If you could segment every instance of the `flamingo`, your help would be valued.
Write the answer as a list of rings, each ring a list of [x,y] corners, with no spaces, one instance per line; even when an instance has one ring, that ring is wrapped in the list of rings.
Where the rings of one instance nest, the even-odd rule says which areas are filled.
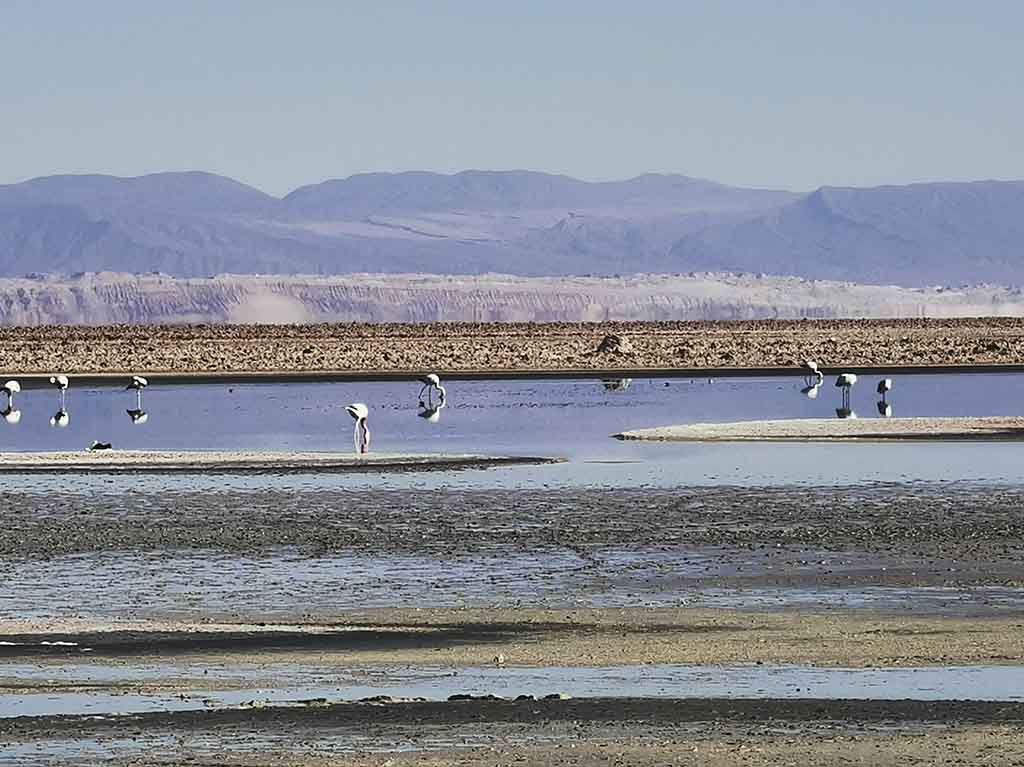
[[[842,409],[852,412],[850,402],[850,394],[852,386],[857,382],[857,376],[853,373],[840,373],[835,382],[835,386],[842,389]]]
[[[808,387],[813,386],[812,379],[820,385],[824,378],[823,374],[820,370],[817,362],[813,360],[806,360],[800,364],[801,369],[805,371],[804,381]]]
[[[66,392],[69,386],[69,378],[65,375],[59,374],[50,377],[48,382],[60,391],[60,411],[64,411],[65,409]]]
[[[370,431],[368,427],[368,408],[366,404],[362,403],[354,403],[346,406],[346,412],[355,420],[354,435],[354,440],[355,450],[357,455],[368,453],[370,442]]]
[[[20,421],[21,415],[21,411],[14,409],[14,394],[21,391],[20,383],[15,380],[8,380],[0,389],[7,397],[7,403],[5,408],[0,410],[0,414],[8,424],[16,424]]]
[[[126,386],[126,390],[136,390],[137,398],[136,408],[126,410],[133,424],[143,424],[149,419],[146,413],[142,408],[142,392],[148,385],[148,381],[144,376],[132,375],[130,383]]]
[[[441,384],[439,376],[433,372],[418,379],[423,385],[419,394],[419,400],[421,407],[424,406],[423,394],[427,391],[427,406],[432,406],[432,397],[433,391],[437,391],[441,402],[445,402],[446,390]]]
[[[886,393],[892,389],[893,383],[892,379],[881,379],[876,388],[877,393],[880,395],[882,404],[886,402]]]

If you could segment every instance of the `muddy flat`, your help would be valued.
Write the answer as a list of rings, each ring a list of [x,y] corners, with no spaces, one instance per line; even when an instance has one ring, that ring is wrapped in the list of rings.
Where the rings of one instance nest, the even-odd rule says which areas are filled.
[[[422,609],[410,608],[343,613],[328,621],[261,625],[164,620],[160,622],[70,619],[5,620],[0,625],[0,658],[64,659],[173,658],[177,662],[215,656],[225,662],[356,666],[437,665],[450,667],[492,665],[496,656],[512,666],[561,667],[659,663],[712,665],[758,663],[859,667],[994,664],[1019,663],[1024,656],[1024,609],[982,619],[890,614],[843,610],[820,614],[805,612],[752,612],[690,608],[565,609],[511,608]]]
[[[1024,711],[1019,704],[949,701],[718,700],[583,699],[567,700],[365,703],[275,708],[98,717],[45,717],[1,720],[0,735],[5,747],[0,763],[26,763],[34,757],[104,759],[120,764],[156,764],[171,763],[317,766],[322,765],[505,765],[511,763],[577,765],[760,764],[933,764],[953,761],[997,765],[1017,764],[1024,753]]]

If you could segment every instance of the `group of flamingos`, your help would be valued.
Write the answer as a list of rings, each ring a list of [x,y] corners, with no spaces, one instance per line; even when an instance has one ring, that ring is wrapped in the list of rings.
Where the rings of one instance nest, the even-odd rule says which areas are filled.
[[[842,402],[841,407],[836,409],[837,416],[841,418],[856,418],[856,414],[853,410],[851,404],[851,390],[858,380],[857,374],[852,373],[839,373],[834,385],[842,391]],[[812,399],[816,398],[824,379],[824,376],[815,360],[807,360],[800,365],[805,373],[805,387],[800,391]],[[886,398],[887,393],[892,389],[893,383],[892,379],[886,378],[879,381],[875,391],[880,397],[877,407],[879,414],[885,417],[891,416],[892,409]]]
[[[431,373],[417,380],[423,384],[419,394],[419,416],[424,418],[431,422],[438,422],[440,415],[440,410],[446,406],[446,390],[441,384],[439,375]],[[354,431],[354,443],[356,454],[368,454],[370,442],[370,432],[368,424],[369,407],[363,403],[354,403],[346,406],[346,412],[355,420]],[[435,392],[438,399],[434,402]]]
[[[432,422],[439,421],[440,412],[446,405],[446,391],[437,374],[431,373],[418,380],[423,384],[419,396],[420,416]],[[354,403],[346,406],[346,412],[355,420],[354,445],[357,454],[366,454],[369,450],[371,436],[368,424],[369,408],[365,403]],[[67,375],[59,374],[49,377],[49,384],[58,390],[60,398],[58,411],[50,420],[50,425],[64,428],[71,422],[66,406],[66,393],[71,381]],[[21,411],[15,408],[15,395],[21,392],[21,384],[16,380],[8,380],[0,389],[6,397],[6,403],[0,414],[8,423],[17,424],[21,418]],[[141,376],[133,375],[126,389],[137,391],[136,407],[126,411],[135,425],[145,423],[148,417],[142,406],[142,392],[148,385],[148,380]]]
[[[59,409],[50,419],[50,426],[65,428],[70,422],[70,416],[66,407],[66,393],[71,381],[64,373],[48,377],[49,384],[59,391]],[[21,418],[21,411],[16,409],[14,401],[15,395],[21,392],[21,386],[18,380],[9,380],[0,388],[0,392],[6,396],[6,403],[4,408],[0,410],[0,417],[11,424],[17,424]],[[148,420],[148,416],[142,408],[141,392],[148,384],[148,380],[141,376],[133,375],[125,390],[135,390],[137,394],[136,407],[125,410],[134,424],[142,424]]]

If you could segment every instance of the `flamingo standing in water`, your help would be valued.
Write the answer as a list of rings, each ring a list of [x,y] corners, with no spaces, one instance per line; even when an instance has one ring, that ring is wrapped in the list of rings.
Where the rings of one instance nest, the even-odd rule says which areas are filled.
[[[432,396],[434,391],[437,391],[440,403],[443,405],[446,398],[446,390],[441,384],[439,376],[433,372],[419,379],[423,385],[419,394],[419,402],[421,407],[433,408],[433,402]],[[425,404],[423,397],[425,391],[427,394],[427,399]]]
[[[69,423],[70,418],[66,408],[66,392],[69,386],[69,379],[66,375],[60,374],[49,377],[49,383],[59,390],[60,398],[60,404],[59,409],[55,415],[50,419],[50,425],[65,428]]]
[[[142,392],[148,385],[148,380],[143,376],[133,375],[129,384],[126,386],[126,390],[135,390],[137,395],[137,403],[136,408],[126,410],[133,424],[145,424],[149,417],[142,407]]]
[[[0,389],[7,397],[7,402],[5,408],[0,410],[0,414],[7,423],[16,424],[20,421],[21,415],[21,411],[14,409],[14,394],[21,392],[20,383],[16,380],[8,380]]]
[[[359,455],[368,453],[370,442],[370,431],[368,427],[368,406],[362,403],[354,403],[346,406],[346,412],[355,420],[354,435],[354,443],[356,454]]]

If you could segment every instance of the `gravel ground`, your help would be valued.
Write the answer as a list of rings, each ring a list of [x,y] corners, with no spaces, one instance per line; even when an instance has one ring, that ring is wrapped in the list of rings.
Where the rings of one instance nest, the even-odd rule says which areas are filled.
[[[444,373],[459,371],[513,371],[707,368],[793,367],[809,357],[826,366],[920,366],[1024,363],[1024,319],[986,318],[980,319],[602,323],[509,323],[353,324],[282,326],[144,326],[0,328],[0,372],[15,373],[139,373],[352,372],[401,373],[429,369]],[[618,334],[628,341],[616,351],[594,353],[607,334]]]

